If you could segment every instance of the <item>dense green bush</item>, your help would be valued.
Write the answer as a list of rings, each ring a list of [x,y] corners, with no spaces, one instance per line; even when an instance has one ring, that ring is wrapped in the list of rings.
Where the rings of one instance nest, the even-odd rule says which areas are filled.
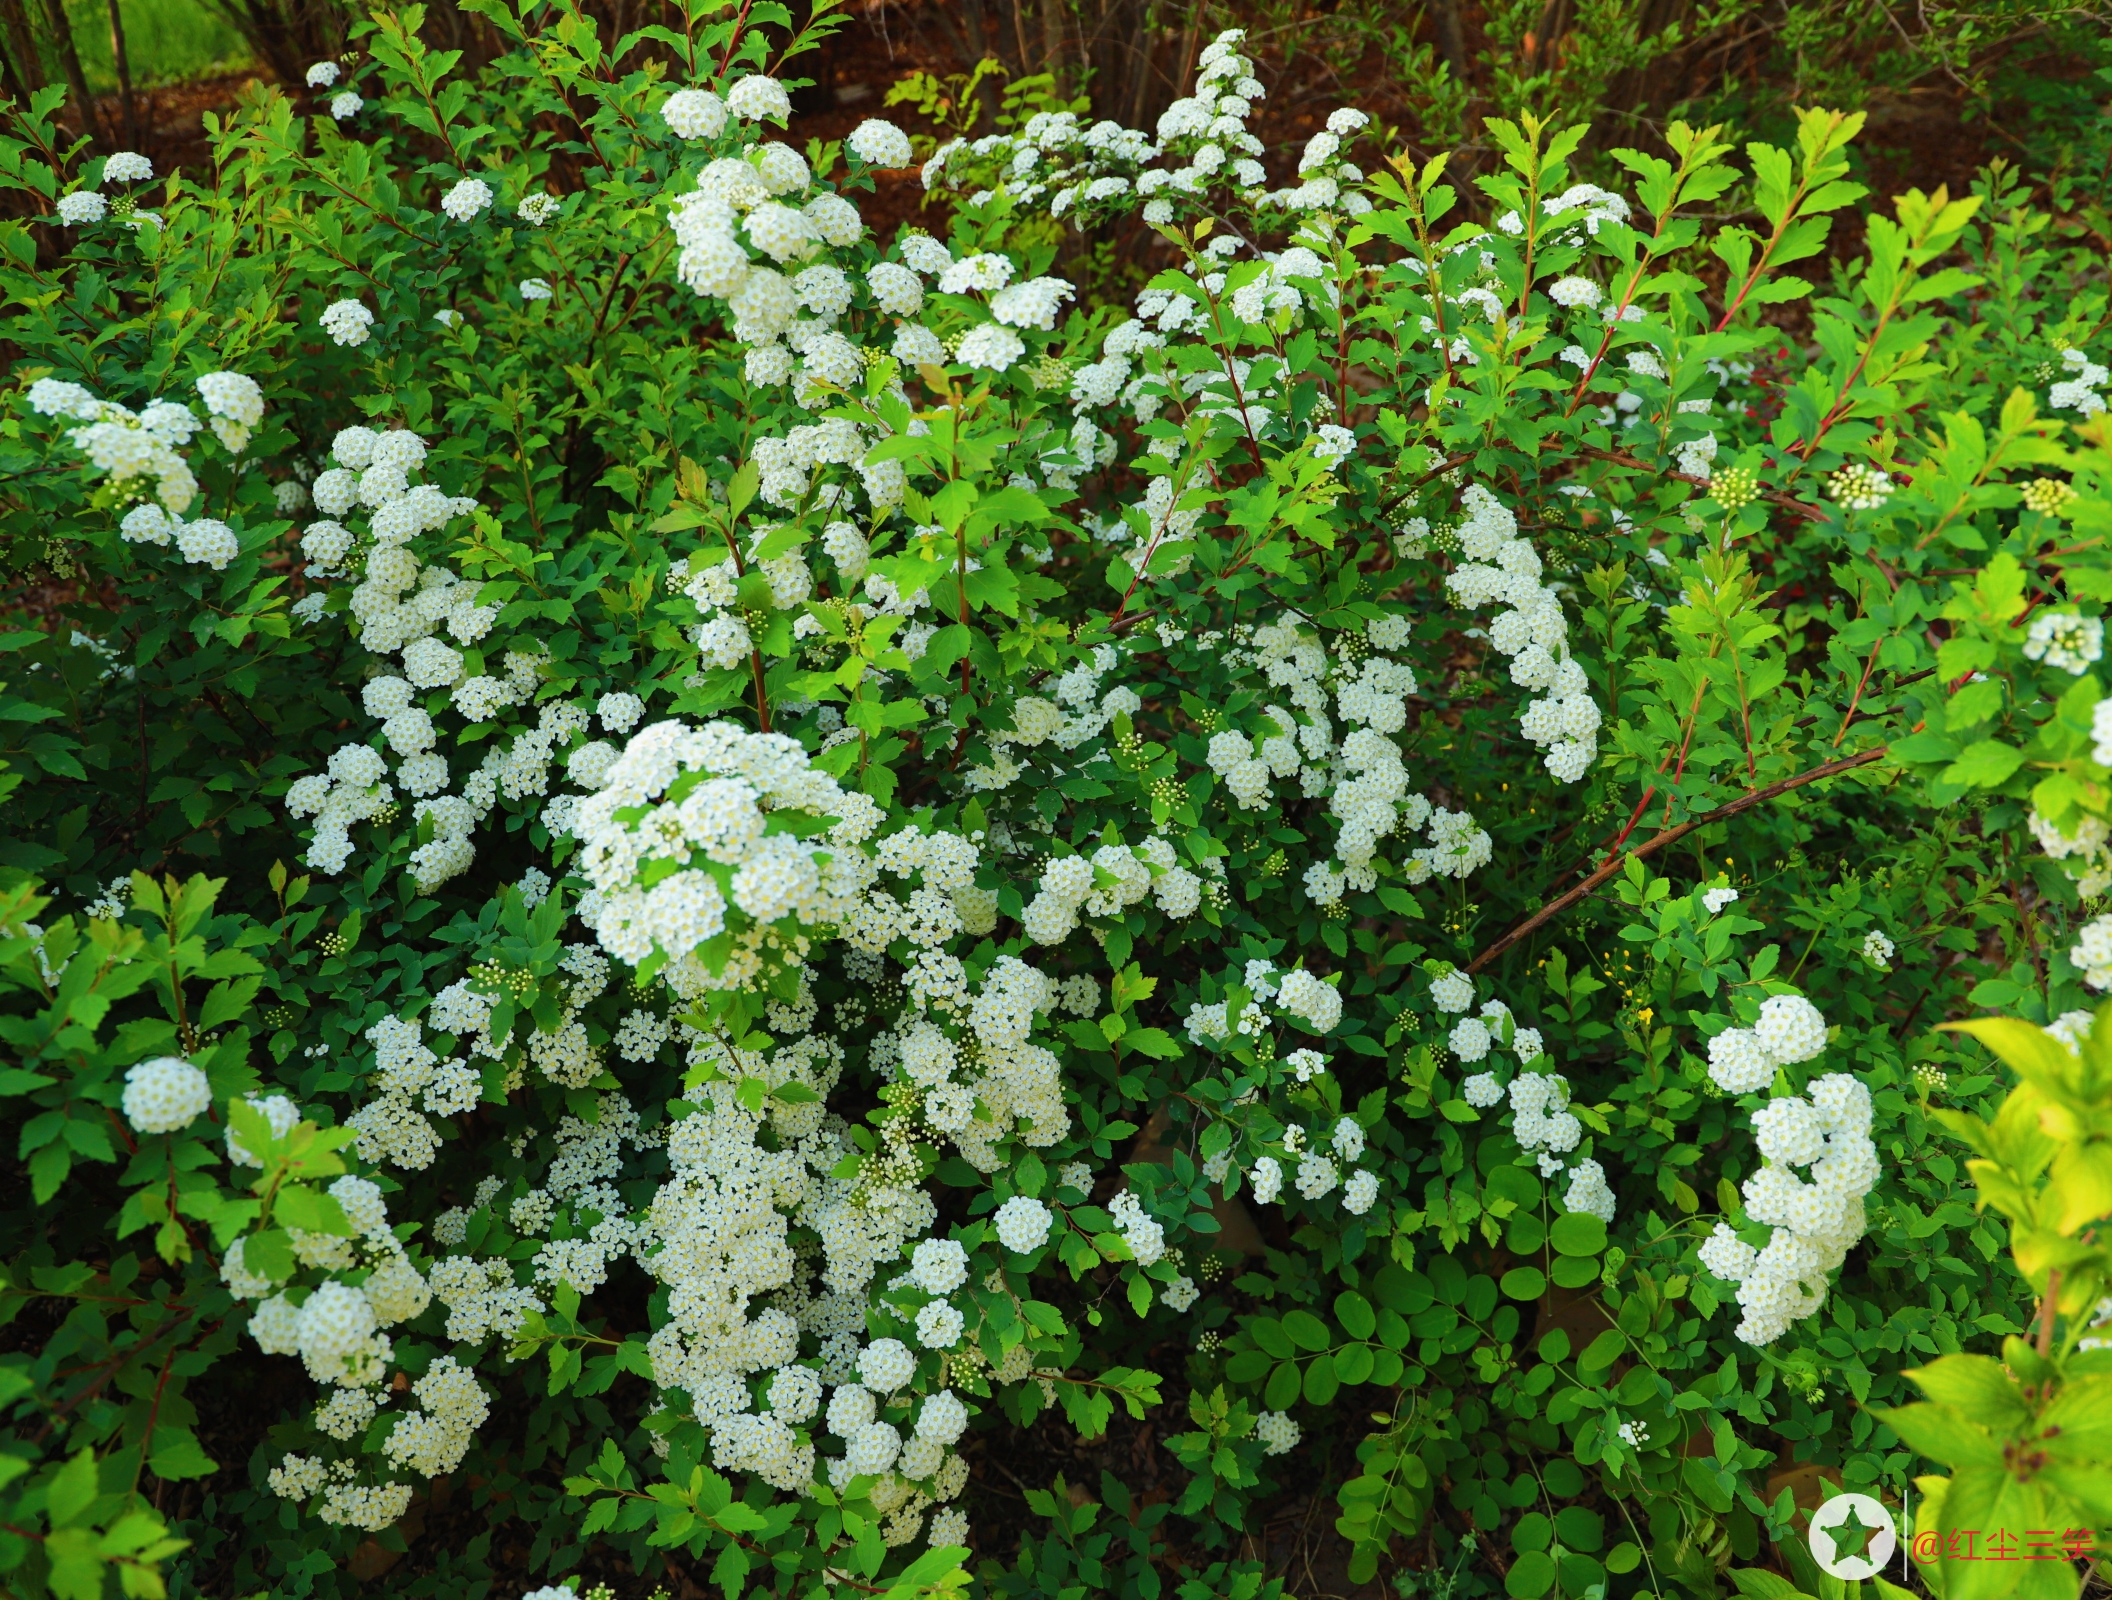
[[[1674,123],[1664,152],[1620,150],[1629,195],[1571,182],[1582,128],[1496,123],[1506,162],[1462,195],[1436,164],[1360,172],[1347,110],[1273,189],[1243,126],[1251,79],[1228,36],[1153,137],[1052,113],[934,159],[951,236],[867,234],[854,202],[909,146],[885,124],[801,154],[767,140],[798,48],[764,5],[606,41],[576,11],[489,9],[517,46],[475,84],[388,13],[311,109],[262,95],[219,128],[210,190],[59,151],[42,101],[0,159],[52,218],[4,234],[15,386],[0,434],[14,618],[4,669],[7,1200],[0,1569],[20,1592],[350,1593],[362,1576],[418,1593],[709,1586],[740,1593],[1278,1594],[1256,1530],[1285,1499],[1333,1520],[1343,1581],[1539,1594],[1717,1592],[1728,1569],[1805,1573],[1795,1486],[1820,1478],[1892,1497],[1956,1436],[1891,1429],[1911,1369],[2038,1329],[2030,1408],[2050,1398],[2098,1303],[2084,1232],[2112,1203],[2074,1176],[2013,1275],[1939,1118],[1994,1110],[1999,1070],[1934,1024],[1993,1007],[2086,1043],[2088,990],[2112,985],[2101,609],[2109,596],[2104,263],[2008,172],[1862,214],[1862,250],[1825,253],[1865,194],[1847,175],[1859,116],[1809,111],[1788,150]],[[1052,268],[1074,232],[1125,217],[1157,229],[1180,260],[1128,308],[1079,306]],[[1945,1515],[2001,1514],[1983,1452],[1966,1456]],[[2034,1506],[2112,1527],[2089,1473]],[[1098,1483],[1047,1483],[1040,1447],[1100,1460]],[[2002,1145],[2028,1187],[2054,1150]],[[2045,1134],[2095,1159],[2084,1113]]]

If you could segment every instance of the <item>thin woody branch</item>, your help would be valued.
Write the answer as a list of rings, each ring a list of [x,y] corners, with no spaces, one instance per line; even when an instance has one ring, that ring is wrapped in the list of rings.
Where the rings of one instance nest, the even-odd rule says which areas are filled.
[[[1811,783],[1883,759],[1890,746],[1881,745],[1855,755],[1830,762],[1742,796],[1704,814],[1668,828],[1629,851],[1616,851],[1581,883],[1546,904],[1481,953],[1467,966],[1468,973],[1478,972],[1511,947],[1582,900],[1622,869],[1627,861],[1646,858],[1698,828],[1718,822]]]

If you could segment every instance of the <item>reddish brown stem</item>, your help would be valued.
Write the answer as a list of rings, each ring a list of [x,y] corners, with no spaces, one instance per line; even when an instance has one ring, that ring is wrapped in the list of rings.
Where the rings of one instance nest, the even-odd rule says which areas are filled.
[[[1807,784],[1883,759],[1890,747],[1882,745],[1852,756],[1835,760],[1736,799],[1709,812],[1663,830],[1631,852],[1615,852],[1578,886],[1550,901],[1477,956],[1465,970],[1479,972],[1503,952],[1592,893],[1632,859],[1639,860],[1660,851],[1696,829],[1720,821]]]

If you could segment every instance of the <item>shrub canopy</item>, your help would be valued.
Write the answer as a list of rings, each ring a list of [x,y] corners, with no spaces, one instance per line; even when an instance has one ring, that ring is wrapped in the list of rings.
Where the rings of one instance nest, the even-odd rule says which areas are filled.
[[[1326,1497],[1350,1577],[1484,1558],[1512,1595],[1713,1588],[1732,1560],[1806,1571],[1795,1488],[1818,1478],[1896,1498],[1922,1452],[1962,1469],[1948,1515],[1988,1517],[2009,1480],[1925,1422],[1890,1426],[1910,1371],[2011,1335],[2010,1372],[2086,1376],[2097,1200],[2022,1201],[2053,1156],[2002,1145],[1992,1064],[1932,1026],[1989,1007],[2044,1025],[2004,1050],[2054,1078],[2095,1061],[2086,992],[2112,985],[2102,608],[2111,591],[2103,258],[2012,174],[1875,206],[1848,174],[1859,115],[1806,111],[1788,149],[1675,123],[1616,191],[1575,179],[1582,127],[1494,122],[1502,164],[1467,187],[1372,149],[1352,108],[1272,177],[1245,120],[1259,86],[1229,33],[1152,135],[1053,111],[927,162],[949,231],[873,234],[858,204],[912,149],[887,123],[800,152],[779,141],[789,43],[740,19],[604,41],[578,14],[492,12],[518,44],[474,84],[419,41],[417,12],[375,17],[353,75],[317,70],[313,114],[267,93],[219,127],[211,186],[57,152],[44,99],[4,147],[6,182],[61,220],[5,233],[16,381],[0,431],[15,609],[5,659],[4,1112],[22,1160],[7,1194],[0,1566],[23,1592],[339,1593],[385,1571],[406,1593],[689,1581],[740,1593],[1263,1594],[1254,1537],[1278,1496]],[[1150,228],[1172,261],[1129,306],[1083,306],[1059,266],[1079,228]],[[1971,1203],[1943,1114],[2018,1174],[2003,1213],[2057,1242],[1996,1271],[2005,1232]],[[2086,1473],[2030,1489],[2049,1524],[2097,1527],[2111,1511]],[[1055,1445],[1105,1468],[1084,1498],[1038,1481]]]

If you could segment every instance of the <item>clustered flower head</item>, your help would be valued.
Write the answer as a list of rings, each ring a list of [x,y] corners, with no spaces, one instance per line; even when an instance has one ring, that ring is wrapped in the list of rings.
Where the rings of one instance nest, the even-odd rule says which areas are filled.
[[[2043,611],[2034,616],[2028,628],[2023,653],[2028,659],[2043,660],[2048,666],[2079,676],[2103,656],[2103,623],[2099,618],[2081,615],[2068,611]]]
[[[2073,409],[2085,419],[2105,411],[2107,403],[2102,391],[2111,379],[2106,365],[2091,361],[2083,351],[2073,348],[2060,351],[2060,363],[2071,375],[2052,385],[2048,398],[2049,406],[2054,410]]]
[[[1567,1211],[1597,1216],[1604,1222],[1611,1223],[1615,1214],[1616,1200],[1607,1182],[1603,1168],[1597,1160],[1585,1159],[1577,1162],[1571,1169],[1571,1179],[1562,1199]]]
[[[867,119],[859,124],[846,141],[847,148],[861,160],[876,168],[893,169],[908,166],[914,157],[909,136],[893,123],[880,119]]]
[[[2080,973],[2089,987],[2102,992],[2112,988],[2112,915],[2104,915],[2091,920],[2080,929],[2077,941],[2069,952],[2069,960]]]
[[[716,138],[724,129],[727,119],[727,106],[710,90],[687,88],[674,92],[661,105],[660,114],[670,131],[680,138],[692,141]]]
[[[213,1094],[205,1072],[180,1057],[157,1057],[136,1064],[127,1071],[121,1102],[127,1121],[141,1134],[159,1134],[180,1131],[211,1106]]]
[[[981,822],[895,821],[846,774],[863,734],[825,684],[768,677],[774,732],[652,718],[651,698],[763,677],[777,629],[820,654],[841,624],[918,663],[952,619],[932,571],[991,576],[930,514],[882,443],[941,424],[910,399],[919,368],[970,368],[1067,403],[1003,467],[1009,489],[1058,508],[1124,453],[1110,417],[1146,430],[1134,503],[1076,512],[1144,587],[1187,570],[1219,497],[1185,427],[1361,481],[1390,464],[1328,403],[1308,407],[1274,348],[1336,312],[1355,273],[1342,223],[1367,208],[1350,154],[1366,119],[1340,110],[1303,147],[1295,184],[1272,192],[1248,120],[1263,91],[1237,31],[1219,36],[1153,138],[1063,112],[941,150],[924,172],[970,211],[1000,199],[1078,221],[1136,208],[1157,225],[1199,214],[1228,194],[1297,224],[1280,250],[1221,228],[1192,254],[1197,293],[1150,288],[1092,350],[1053,342],[1075,287],[910,230],[873,259],[858,211],[763,126],[790,117],[784,85],[762,76],[668,93],[657,113],[686,163],[669,212],[680,280],[724,316],[752,388],[784,388],[808,417],[707,466],[716,500],[745,471],[756,507],[665,573],[695,673],[589,691],[536,646],[507,649],[500,603],[427,552],[476,502],[444,492],[460,457],[402,428],[346,427],[312,486],[288,479],[280,509],[304,510],[305,618],[342,617],[369,659],[345,742],[285,794],[317,872],[349,870],[358,826],[401,830],[415,894],[464,874],[500,801],[562,848],[498,872],[504,908],[578,917],[594,941],[548,945],[555,974],[477,960],[423,1005],[364,1019],[337,1066],[362,1084],[351,1153],[371,1170],[431,1168],[458,1119],[535,1083],[567,1097],[555,1127],[513,1134],[511,1157],[403,1248],[373,1177],[331,1184],[351,1235],[293,1232],[296,1278],[229,1247],[221,1274],[262,1350],[299,1360],[320,1387],[315,1430],[372,1447],[398,1478],[456,1472],[491,1405],[463,1353],[389,1382],[395,1328],[437,1304],[460,1345],[515,1334],[561,1290],[592,1294],[627,1259],[657,1284],[648,1356],[658,1415],[699,1424],[718,1472],[754,1474],[786,1494],[866,1495],[890,1544],[964,1542],[962,1438],[981,1384],[1054,1383],[1017,1317],[984,1320],[1031,1258],[1075,1238],[1096,1175],[1074,1146],[1057,1017],[1091,1031],[1106,987],[1099,948],[1118,930],[1192,938],[1252,882],[1230,880],[1219,835],[1261,837],[1294,804],[1326,821],[1283,889],[1334,921],[1383,885],[1461,884],[1493,859],[1490,831],[1413,787],[1414,645],[1428,619],[1388,598],[1315,617],[1277,609],[1193,638],[1158,618],[1018,686],[973,728],[943,695],[922,702],[926,750],[952,750]],[[1317,1042],[1357,1031],[1317,944],[1268,957],[1248,949],[1186,1009],[1192,1060],[1222,1060],[1253,1120],[1203,1162],[1213,1183],[1244,1176],[1256,1202],[1372,1211],[1379,1112],[1344,1105]],[[1875,1167],[1867,1092],[1841,1075],[1754,1114],[1765,1168],[1746,1183],[1746,1215],[1776,1232],[1764,1251],[1719,1227],[1702,1260],[1739,1287],[1751,1343],[1810,1313],[1855,1236]],[[1402,559],[1455,554],[1444,591],[1491,613],[1485,639],[1530,697],[1520,725],[1556,782],[1575,783],[1595,761],[1601,715],[1540,556],[1491,487],[1452,479],[1403,524]],[[1532,1030],[1456,968],[1430,967],[1425,1035],[1459,1060],[1468,1107],[1507,1108],[1517,1145],[1552,1179],[1596,1125]],[[1152,657],[1222,662],[1258,691],[1208,709],[1154,820],[1062,834],[1031,803],[1116,748],[1132,750]],[[175,482],[198,417],[172,401],[133,415],[45,379],[32,405],[95,427],[112,479]],[[1747,1094],[1825,1047],[1825,1020],[1801,996],[1777,995],[1709,1046],[1712,1079]],[[268,1481],[330,1522],[378,1531],[404,1513],[412,1489],[341,1461],[288,1453]],[[1200,1297],[1150,1191],[1109,1173],[1104,1209],[1122,1249],[1176,1314]],[[169,1056],[128,1073],[122,1112],[140,1134],[180,1131],[212,1105],[205,1073]],[[167,491],[125,512],[122,537],[224,569],[243,537],[211,518],[185,524]],[[930,1155],[1001,1179],[1002,1202],[946,1234],[925,1181]],[[240,452],[262,423],[262,389],[223,372],[197,381],[215,437]],[[1582,184],[1545,202],[1550,239],[1574,242],[1629,214],[1621,197]],[[2048,614],[2029,654],[2077,674],[2102,651],[2083,619]],[[680,1063],[686,1088],[651,1124],[611,1077]],[[859,1137],[828,1099],[858,1051],[884,1089]],[[1600,1160],[1569,1163],[1561,1206],[1611,1222],[1617,1202]],[[1635,320],[1579,272],[1546,292],[1578,324]],[[846,141],[866,167],[906,166],[908,135],[874,118]],[[1487,277],[1447,297],[1484,334],[1517,304]],[[1608,364],[1656,395],[1670,357],[1630,342]],[[319,319],[338,346],[364,345],[376,316],[348,298]],[[1009,1187],[1024,1150],[1048,1152],[1057,1206]],[[463,177],[439,206],[467,224],[497,202],[488,181]],[[2112,917],[2086,930],[2076,963],[2112,986]],[[1266,1411],[1252,1436],[1273,1457],[1300,1444],[1296,1420]],[[821,1018],[825,951],[860,991]],[[283,1139],[302,1110],[276,1094],[249,1105]],[[1707,480],[1715,438],[1681,439],[1680,471]],[[98,221],[104,197],[86,189],[59,202],[67,223]],[[528,227],[554,221],[565,202],[532,192],[515,209]],[[746,1037],[702,1025],[717,1005],[766,1022]],[[1726,509],[1750,499],[1751,473],[1716,481]],[[129,434],[176,462],[130,469]],[[1427,328],[1463,367],[1475,340]],[[1213,813],[1202,830],[1166,819],[1188,802]],[[1876,930],[1861,950],[1881,970],[1896,952]],[[1739,897],[1721,885],[1699,896],[1711,916]],[[229,1162],[260,1164],[230,1125]],[[899,663],[864,683],[900,695]],[[1223,351],[1219,316],[1252,336]]]
[[[857,845],[869,836],[880,814],[869,798],[844,791],[785,735],[754,734],[723,721],[698,730],[665,721],[634,735],[576,814],[582,866],[597,895],[588,919],[608,953],[634,966],[652,961],[683,994],[743,986],[806,952],[815,936],[849,921],[879,868]],[[787,831],[782,814],[830,820],[824,834]]]
[[[1834,1074],[1813,1080],[1806,1095],[1772,1099],[1754,1113],[1754,1130],[1765,1164],[1741,1186],[1747,1217],[1774,1230],[1765,1246],[1756,1250],[1727,1223],[1719,1223],[1700,1251],[1701,1263],[1717,1277],[1736,1284],[1743,1315],[1736,1336],[1752,1345],[1767,1345],[1822,1305],[1829,1273],[1838,1268],[1865,1230],[1864,1198],[1881,1172],[1870,1132],[1873,1109],[1868,1089],[1852,1075]]]
[[[1556,591],[1542,583],[1542,563],[1529,543],[1518,536],[1515,515],[1481,485],[1469,485],[1460,498],[1467,514],[1457,531],[1462,555],[1466,557],[1445,580],[1447,589],[1462,605],[1477,606],[1499,601],[1508,607],[1489,624],[1490,645],[1511,660],[1511,681],[1545,697],[1532,701],[1520,718],[1520,729],[1532,743],[1546,746],[1545,767],[1561,783],[1577,782],[1595,759],[1601,714],[1581,664],[1568,655],[1566,618]]]
[[[324,331],[340,346],[355,347],[365,343],[375,323],[374,314],[360,301],[348,298],[336,301],[326,307],[319,320]]]
[[[2022,500],[2027,511],[2045,515],[2063,515],[2071,504],[2080,497],[2070,481],[2041,477],[2029,481],[2022,490]]]
[[[1827,1023],[1814,1005],[1799,994],[1772,995],[1761,1003],[1757,1020],[1750,1028],[1729,1028],[1711,1038],[1708,1048],[1710,1078],[1728,1094],[1756,1093],[1772,1082],[1779,1068],[1810,1060],[1824,1050],[1827,1040]]]
[[[120,489],[134,494],[145,480],[152,479],[157,503],[138,505],[123,518],[122,531],[127,541],[160,545],[176,544],[187,560],[223,568],[239,547],[226,523],[215,520],[186,524],[181,519],[197,495],[198,483],[184,453],[199,428],[198,418],[186,402],[165,397],[150,401],[138,411],[98,398],[78,383],[47,377],[31,383],[27,397],[32,410],[39,415],[74,419],[84,425],[69,429],[67,440]],[[251,378],[231,372],[207,372],[194,382],[208,413],[212,432],[231,453],[243,451],[264,412],[262,389]]]
[[[495,195],[489,184],[479,178],[463,178],[451,187],[441,200],[441,210],[456,223],[467,223],[492,205]]]
[[[2044,816],[2034,807],[2027,812],[2026,823],[2045,855],[2062,865],[2064,871],[2076,880],[2083,899],[2093,898],[2112,886],[2112,830],[2103,819],[2077,809],[2057,821]],[[2103,765],[2112,754],[2112,701],[2103,701],[2093,709],[2093,759]]]
[[[922,170],[926,188],[950,187],[975,208],[1008,198],[1018,208],[1044,208],[1052,218],[1070,217],[1079,228],[1110,216],[1139,211],[1145,224],[1162,228],[1189,216],[1222,213],[1227,203],[1312,217],[1355,216],[1369,209],[1369,200],[1357,190],[1364,174],[1344,156],[1369,119],[1354,108],[1337,108],[1304,146],[1295,184],[1273,190],[1260,158],[1266,146],[1246,124],[1265,92],[1252,62],[1239,53],[1245,34],[1237,29],[1222,33],[1200,54],[1194,92],[1172,102],[1156,124],[1156,139],[1106,120],[1088,126],[1070,111],[1039,112],[1015,132],[943,144]]]
[[[482,767],[468,776],[459,795],[447,794],[453,776],[431,713],[415,695],[442,690],[471,725],[527,699],[540,680],[539,656],[504,652],[505,677],[468,675],[461,649],[486,639],[500,608],[477,604],[477,588],[442,565],[425,566],[410,548],[413,541],[475,510],[476,502],[412,480],[428,458],[425,440],[413,432],[353,426],[340,430],[332,444],[332,465],[308,489],[319,518],[305,529],[300,540],[312,580],[361,573],[346,606],[361,643],[374,656],[400,656],[400,664],[369,681],[361,696],[364,709],[381,722],[381,743],[399,760],[393,774],[384,753],[365,740],[344,745],[332,756],[326,770],[297,779],[285,795],[290,816],[315,819],[308,864],[320,872],[342,872],[352,856],[351,826],[391,814],[397,784],[412,798],[412,822],[430,825],[431,836],[411,853],[412,878],[424,892],[462,873],[475,857],[469,835],[504,788],[510,795],[544,791],[554,742],[584,733],[588,715],[577,706],[545,705],[538,726],[510,744],[485,744]],[[368,524],[363,536],[340,519],[358,513]]]

